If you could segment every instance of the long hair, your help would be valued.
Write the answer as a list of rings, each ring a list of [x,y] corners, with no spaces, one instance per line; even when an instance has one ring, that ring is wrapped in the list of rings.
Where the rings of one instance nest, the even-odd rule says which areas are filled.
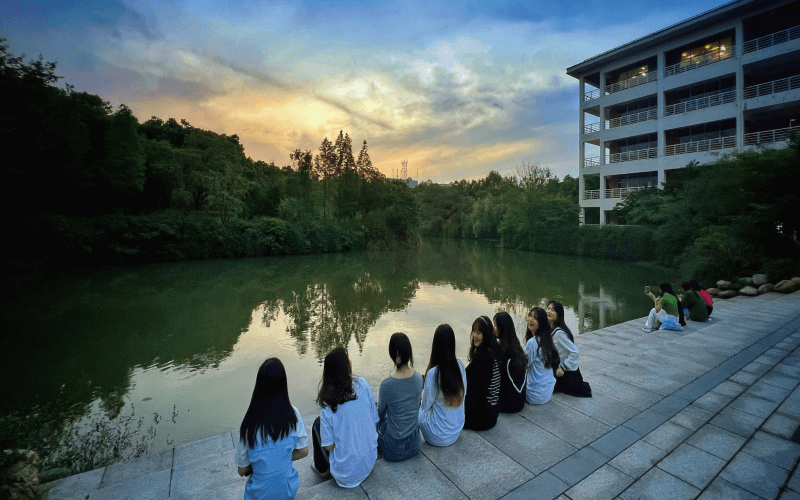
[[[534,332],[530,332],[530,328],[526,328],[526,341],[535,336],[541,353],[540,355],[544,366],[555,370],[560,364],[560,357],[552,339],[552,331],[548,321],[546,311],[540,307],[533,307],[529,313],[534,315],[538,323],[538,329]]]
[[[550,301],[549,305],[553,305],[554,310],[557,314],[557,318],[553,327],[554,331],[556,327],[560,327],[567,335],[570,341],[574,343],[574,337],[570,329],[566,326],[564,316],[565,318],[564,307],[560,302],[556,301]]]
[[[343,347],[338,347],[334,349],[325,357],[323,371],[323,375],[317,399],[317,403],[324,409],[327,405],[335,413],[340,405],[357,398],[354,390],[350,364],[347,352]]]
[[[513,367],[519,370],[524,370],[526,365],[526,356],[517,336],[513,320],[507,312],[499,312],[494,317],[493,321],[497,331],[500,357],[504,360],[509,358]]]
[[[274,442],[288,436],[291,431],[296,429],[298,419],[289,399],[286,372],[282,363],[278,358],[269,358],[263,362],[258,372],[250,404],[240,426],[240,435],[249,449],[256,445],[256,436],[259,435],[263,443],[269,438]]]
[[[668,283],[664,282],[659,285],[659,289],[660,288],[662,292],[662,297],[664,293],[669,293],[669,294],[674,296],[677,298],[676,294],[674,292],[672,287],[670,283]]]
[[[434,334],[429,364],[426,370],[426,374],[432,367],[437,367],[438,379],[436,383],[438,390],[442,392],[445,405],[451,407],[457,407],[461,405],[464,393],[464,386],[460,370],[455,353],[455,335],[449,324],[442,324],[437,327]]]
[[[696,291],[699,292],[702,290],[699,284],[694,280],[691,280],[688,282],[691,288]]]
[[[393,362],[398,369],[410,363],[413,367],[413,357],[411,344],[406,334],[401,332],[393,333],[390,339],[388,349]]]
[[[494,359],[497,353],[497,341],[493,331],[491,320],[486,316],[480,316],[473,322],[471,331],[475,331],[476,329],[482,334],[482,341],[479,347],[475,347],[471,340],[468,355],[468,361],[472,361],[474,352],[478,350],[486,352]]]

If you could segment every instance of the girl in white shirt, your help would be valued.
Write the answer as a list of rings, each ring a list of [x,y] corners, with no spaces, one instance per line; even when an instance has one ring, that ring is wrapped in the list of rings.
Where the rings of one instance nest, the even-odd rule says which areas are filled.
[[[550,301],[547,310],[547,317],[552,330],[552,338],[560,357],[560,365],[556,372],[556,385],[554,390],[578,397],[592,397],[591,389],[588,383],[583,380],[579,367],[580,359],[578,350],[574,343],[574,338],[570,330],[566,325],[564,319],[564,307],[560,302]]]
[[[525,351],[528,359],[526,399],[529,404],[544,404],[550,400],[556,383],[555,372],[559,365],[559,354],[554,345],[552,340],[550,327],[545,310],[540,307],[533,307],[529,313],[527,322]]]

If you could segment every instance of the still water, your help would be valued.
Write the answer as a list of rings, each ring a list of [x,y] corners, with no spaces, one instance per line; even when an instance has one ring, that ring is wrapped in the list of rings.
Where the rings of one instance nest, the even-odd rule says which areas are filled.
[[[107,418],[160,415],[154,451],[238,428],[248,404],[259,365],[266,357],[279,356],[287,369],[291,402],[303,413],[313,412],[323,358],[332,347],[342,345],[348,348],[355,374],[366,377],[375,390],[392,369],[387,347],[390,334],[402,330],[411,339],[418,371],[426,367],[433,333],[438,324],[449,323],[457,334],[457,355],[465,361],[471,322],[479,316],[507,310],[515,318],[520,338],[524,336],[524,318],[530,307],[555,298],[565,304],[568,327],[580,333],[644,316],[652,305],[642,292],[645,283],[654,285],[666,278],[665,271],[633,263],[532,253],[498,248],[494,242],[426,240],[419,250],[388,254],[353,253],[219,261],[194,261],[33,274],[6,280],[2,292],[2,379],[0,383],[0,413],[62,398],[78,404],[87,414]]]

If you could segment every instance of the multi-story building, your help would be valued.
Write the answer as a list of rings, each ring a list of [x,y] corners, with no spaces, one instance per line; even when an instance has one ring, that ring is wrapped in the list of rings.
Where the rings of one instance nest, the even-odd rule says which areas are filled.
[[[629,193],[652,186],[662,186],[670,181],[670,172],[694,161],[704,164],[712,162],[721,154],[753,147],[784,147],[790,134],[800,132],[800,0],[737,0],[586,60],[567,69],[567,74],[579,80],[579,170],[581,211],[586,224],[614,222],[607,213]]]

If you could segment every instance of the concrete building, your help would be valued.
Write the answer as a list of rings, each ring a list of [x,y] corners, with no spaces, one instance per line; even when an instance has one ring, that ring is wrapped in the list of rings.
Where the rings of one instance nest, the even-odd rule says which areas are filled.
[[[608,212],[629,193],[652,186],[662,186],[670,181],[670,172],[694,161],[704,164],[712,162],[721,154],[754,147],[785,147],[790,134],[800,132],[800,0],[737,0],[586,60],[567,69],[567,74],[579,80],[579,164],[580,206],[585,223],[614,223]]]

